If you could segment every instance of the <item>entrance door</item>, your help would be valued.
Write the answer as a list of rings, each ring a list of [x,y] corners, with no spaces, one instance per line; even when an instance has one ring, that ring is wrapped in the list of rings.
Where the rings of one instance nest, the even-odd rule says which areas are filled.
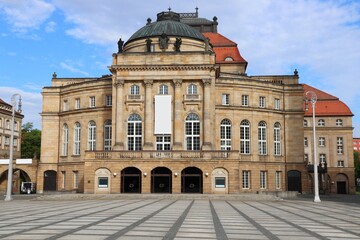
[[[154,193],[171,193],[172,191],[172,174],[171,170],[165,167],[157,167],[151,171],[151,192]]]
[[[44,172],[44,179],[43,190],[46,191],[56,191],[57,189],[57,175],[56,171],[50,170]]]
[[[300,172],[296,170],[290,170],[292,171],[288,171],[287,175],[288,179],[288,191],[296,191],[301,193],[301,172]]]
[[[121,193],[141,193],[141,171],[138,169],[134,167],[130,167],[123,169],[121,172]]]
[[[203,190],[202,185],[202,171],[199,169],[195,167],[188,167],[183,170],[181,174],[182,178],[182,193],[202,193]]]
[[[344,181],[338,181],[337,184],[337,194],[347,194],[346,186],[346,182]]]

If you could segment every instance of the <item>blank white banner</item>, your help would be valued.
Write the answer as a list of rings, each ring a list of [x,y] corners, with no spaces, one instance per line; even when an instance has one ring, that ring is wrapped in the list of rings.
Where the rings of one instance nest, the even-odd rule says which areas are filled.
[[[172,133],[171,118],[172,114],[171,99],[171,95],[156,95],[155,98],[155,125],[154,134],[170,134]]]

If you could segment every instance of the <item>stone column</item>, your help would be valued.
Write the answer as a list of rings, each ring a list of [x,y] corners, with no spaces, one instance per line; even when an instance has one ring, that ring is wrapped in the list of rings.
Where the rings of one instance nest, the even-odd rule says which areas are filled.
[[[143,149],[146,150],[153,150],[153,132],[154,134],[153,125],[153,101],[152,92],[153,80],[146,79],[144,81],[146,89],[145,98],[145,123],[144,125],[145,129],[144,134],[145,132],[145,140]]]
[[[203,127],[202,131],[203,141],[202,149],[205,150],[211,150],[212,146],[211,141],[212,134],[211,133],[211,111],[210,107],[211,99],[211,79],[203,79],[202,81],[204,86],[203,93],[203,107],[204,105],[203,114]]]
[[[113,82],[113,90],[112,119],[112,127],[113,125],[112,134],[114,143],[113,144],[113,150],[124,150],[124,135],[123,120],[124,102],[123,98],[124,80],[119,78],[115,78]]]
[[[174,121],[173,128],[174,130],[173,135],[174,133],[173,139],[174,143],[173,144],[173,150],[183,150],[182,145],[181,138],[182,132],[183,126],[182,128],[183,123],[182,118],[182,98],[181,93],[182,79],[174,79],[173,81],[175,89],[174,94],[174,106],[175,104],[174,111]]]

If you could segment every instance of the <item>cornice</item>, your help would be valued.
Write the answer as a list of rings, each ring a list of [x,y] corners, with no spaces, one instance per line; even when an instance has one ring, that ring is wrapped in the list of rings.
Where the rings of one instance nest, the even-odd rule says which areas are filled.
[[[112,65],[109,69],[114,69],[118,71],[191,71],[196,70],[201,71],[205,70],[210,71],[215,71],[215,66],[213,65],[196,65],[182,66],[172,65],[166,66],[162,65],[142,66],[132,66],[126,65],[128,66],[116,65]]]

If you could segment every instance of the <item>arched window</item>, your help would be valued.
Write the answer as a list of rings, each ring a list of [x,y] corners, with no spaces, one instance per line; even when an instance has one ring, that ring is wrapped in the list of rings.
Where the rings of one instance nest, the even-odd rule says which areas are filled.
[[[318,126],[325,126],[325,120],[323,119],[319,119],[318,122]]]
[[[94,121],[90,121],[88,125],[88,150],[93,151],[97,150],[96,149],[96,123]]]
[[[133,84],[130,88],[130,94],[133,95],[139,95],[140,94],[140,90],[139,86],[134,84],[134,86]]]
[[[190,113],[187,117],[185,123],[185,134],[186,144],[187,150],[200,150],[200,121],[199,116],[193,113]]]
[[[163,95],[167,95],[168,93],[168,86],[164,84],[163,84],[159,86],[159,94]]]
[[[65,124],[63,126],[62,146],[62,156],[67,156],[68,154],[68,126],[69,125]]]
[[[281,155],[281,138],[280,127],[280,123],[276,122],[274,125],[274,155],[278,155],[277,156]]]
[[[80,139],[81,131],[81,127],[80,123],[76,122],[74,126],[74,145],[73,154],[76,155],[80,155]]]
[[[267,144],[266,127],[266,123],[263,121],[261,121],[258,125],[258,151],[259,155],[266,155],[267,153]]]
[[[231,124],[230,120],[226,119],[225,119],[221,121],[220,132],[220,140],[221,150],[231,150]]]
[[[112,140],[112,121],[110,120],[106,120],[104,124],[104,150],[107,151],[111,150]]]
[[[128,119],[128,144],[128,150],[142,150],[142,121],[141,117],[137,114],[131,114]]]
[[[250,122],[247,120],[242,120],[240,126],[240,153],[243,154],[250,154]]]
[[[232,57],[229,56],[224,59],[226,61],[234,61]]]
[[[197,94],[197,85],[193,84],[189,84],[191,85],[188,85],[187,94],[193,94],[191,95]]]

